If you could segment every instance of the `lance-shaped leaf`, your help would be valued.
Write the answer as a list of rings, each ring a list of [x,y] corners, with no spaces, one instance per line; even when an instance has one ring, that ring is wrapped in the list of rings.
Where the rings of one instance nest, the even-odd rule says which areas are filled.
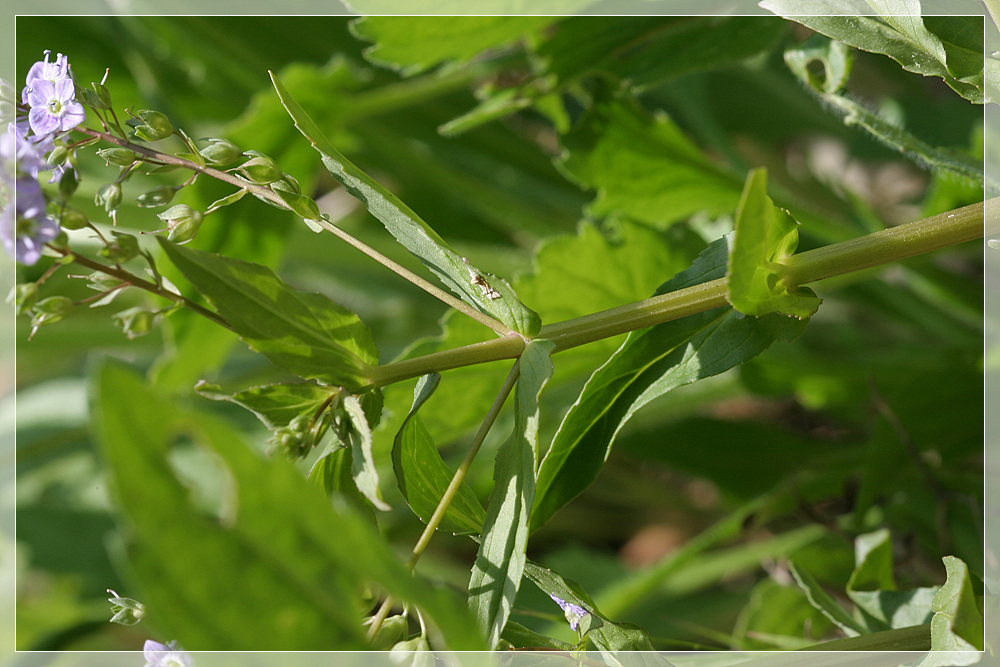
[[[156,611],[158,624],[185,645],[212,650],[340,650],[364,647],[361,586],[376,583],[389,594],[420,609],[452,650],[485,650],[485,646],[463,599],[409,571],[365,518],[328,498],[285,459],[262,457],[223,421],[189,410],[149,390],[134,372],[110,363],[98,369],[94,393],[95,438],[103,450],[109,481],[128,527],[130,565],[143,585],[142,598]],[[172,452],[186,441],[213,455],[229,480],[229,499],[216,516],[208,515],[172,467]],[[206,610],[207,615],[191,614],[192,609]]]
[[[943,559],[947,575],[946,582],[934,597],[931,607],[934,612],[931,622],[931,650],[917,667],[939,667],[977,664],[981,661],[984,644],[982,597],[982,588],[977,592],[975,584],[966,564],[959,558],[946,555]]]
[[[761,7],[802,24],[817,32],[863,50],[886,55],[897,61],[904,69],[926,76],[939,76],[953,89],[968,100],[978,103],[989,101],[985,90],[983,46],[983,16],[965,16],[921,17],[920,0],[866,0],[868,7],[860,6],[861,14],[867,14],[869,6],[878,16],[859,16],[857,4],[840,0],[824,0],[812,3],[805,12],[801,0],[762,0]]]
[[[763,169],[754,169],[748,176],[736,214],[734,241],[729,259],[728,286],[728,301],[740,312],[758,317],[771,313],[778,313],[804,319],[815,313],[821,301],[810,289],[786,285],[781,277],[780,265],[783,260],[794,253],[798,243],[798,224],[787,211],[777,208],[767,194],[766,173]]]
[[[388,511],[392,508],[381,499],[379,488],[379,478],[372,451],[372,432],[364,410],[358,397],[353,395],[343,397],[342,410],[346,420],[342,427],[346,430],[345,438],[351,451],[351,475],[358,489],[372,504],[376,508],[383,511]]]
[[[531,336],[537,333],[541,325],[539,316],[521,303],[507,281],[490,273],[479,270],[451,249],[433,229],[396,196],[361,170],[337,150],[303,109],[295,101],[277,78],[272,73],[272,81],[284,106],[300,131],[320,154],[325,167],[353,195],[364,202],[370,213],[381,222],[400,244],[416,256],[464,301],[522,334]]]
[[[399,489],[416,515],[426,523],[431,518],[450,483],[454,473],[442,459],[428,431],[422,422],[417,412],[433,393],[440,380],[440,375],[435,373],[421,377],[414,389],[412,406],[395,438],[392,453],[393,466]],[[463,482],[437,528],[455,534],[480,534],[485,518],[485,511],[470,487]]]
[[[551,341],[535,340],[527,345],[519,360],[520,370],[514,397],[514,432],[498,451],[494,472],[494,487],[490,495],[479,548],[469,585],[470,604],[491,647],[496,646],[510,613],[522,579],[528,535],[528,521],[535,493],[537,457],[538,398],[553,369],[550,357],[554,345]]]
[[[810,604],[835,624],[849,637],[858,636],[867,632],[865,626],[848,611],[837,602],[807,570],[791,562],[789,566],[790,571],[799,586],[804,592]]]
[[[562,608],[567,619],[581,635],[586,635],[600,651],[609,665],[622,665],[614,653],[624,651],[642,651],[653,652],[654,648],[646,631],[635,624],[612,622],[598,610],[591,599],[575,582],[565,579],[558,574],[529,560],[525,566],[524,575],[550,597]],[[647,667],[669,667],[670,663],[655,653],[631,655],[626,664]]]
[[[806,324],[802,321],[774,314],[758,318],[748,317],[728,307],[722,307],[631,333],[615,354],[591,376],[578,399],[567,413],[539,469],[537,495],[531,521],[532,531],[540,526],[595,479],[606,461],[617,433],[637,410],[653,399],[679,386],[729,370],[762,352],[776,340],[786,340],[797,337]],[[691,266],[660,287],[657,294],[666,293],[724,277],[731,239],[730,235],[712,243]]]
[[[157,237],[168,257],[201,294],[208,298],[220,314],[250,347],[291,373],[326,384],[358,389],[370,384],[368,373],[371,364],[377,363],[378,354],[370,331],[357,316],[323,295],[296,290],[284,282],[267,267],[210,253],[182,247]]]
[[[264,385],[230,394],[221,390],[218,386],[201,382],[194,388],[200,395],[213,400],[228,401],[241,406],[255,414],[268,429],[273,430],[287,425],[298,416],[312,416],[322,407],[330,402],[340,390],[309,383],[281,384]]]

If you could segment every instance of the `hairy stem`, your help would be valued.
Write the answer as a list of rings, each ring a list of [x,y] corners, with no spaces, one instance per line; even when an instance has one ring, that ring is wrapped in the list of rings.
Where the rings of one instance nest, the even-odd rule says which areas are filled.
[[[389,269],[436,298],[489,328],[501,336],[512,333],[508,327],[490,316],[483,313],[374,249],[355,237],[325,220],[316,220],[319,225]],[[257,195],[270,201],[282,208],[291,210],[281,197],[268,187],[248,182],[234,175],[209,166],[203,166],[191,161],[135,144],[109,133],[87,128],[76,128],[80,132],[118,146],[126,148],[157,162],[181,167],[197,173],[201,173]]]
[[[917,221],[794,255],[785,261],[784,280],[791,285],[804,284],[881,265],[980,238],[984,235],[985,210],[990,210],[992,217],[1000,203],[1000,197]],[[727,305],[727,278],[716,280],[611,309],[544,326],[538,335],[555,343],[557,352],[613,336]],[[514,342],[507,337],[497,339],[378,366],[373,371],[373,381],[380,386],[433,372],[519,356],[525,341]]]

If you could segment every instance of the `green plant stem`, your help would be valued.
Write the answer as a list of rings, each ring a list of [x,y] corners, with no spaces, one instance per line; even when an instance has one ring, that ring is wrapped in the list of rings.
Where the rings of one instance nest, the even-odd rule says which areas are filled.
[[[412,550],[411,555],[406,564],[407,568],[412,570],[425,550],[455,497],[488,433],[495,422],[507,398],[511,392],[520,374],[519,359],[514,364],[486,415],[465,456],[459,465],[421,535]],[[387,597],[374,616],[367,634],[369,640],[373,639],[380,629],[394,602],[391,597]]]
[[[483,313],[391,259],[326,220],[317,220],[315,222],[366,255],[451,307],[456,309],[502,336],[512,332],[508,327],[491,317]],[[127,149],[163,164],[173,165],[206,175],[257,195],[274,203],[280,207],[291,210],[281,197],[266,186],[251,183],[231,174],[209,166],[203,166],[191,161],[131,143],[112,134],[88,128],[76,128],[81,132],[90,136]]]
[[[62,254],[67,257],[71,257],[73,262],[85,267],[117,278],[128,285],[136,287],[166,299],[183,304],[187,308],[207,318],[228,330],[233,331],[232,327],[219,315],[188,299],[182,295],[172,292],[153,283],[140,278],[124,270],[114,267],[107,266],[70,251],[63,250]]]
[[[791,285],[805,284],[873,267],[980,238],[984,235],[985,211],[990,210],[991,225],[1000,205],[1000,197],[917,221],[794,255],[785,261],[784,280]],[[544,326],[537,336],[554,341],[557,352],[613,336],[727,305],[727,278],[716,280],[611,309]],[[373,371],[373,382],[381,386],[433,372],[519,356],[524,340],[514,341],[511,336],[378,366]]]

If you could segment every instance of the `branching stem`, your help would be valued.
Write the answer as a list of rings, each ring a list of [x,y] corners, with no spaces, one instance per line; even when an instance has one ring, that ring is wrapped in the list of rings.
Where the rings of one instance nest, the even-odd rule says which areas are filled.
[[[785,263],[784,280],[791,285],[800,285],[885,264],[983,237],[986,209],[993,211],[1000,203],[997,198],[863,236],[793,255]],[[544,326],[538,336],[553,341],[557,352],[613,336],[727,305],[727,278],[716,280],[611,309]],[[379,385],[384,385],[433,372],[519,356],[525,341],[503,337],[496,339],[379,366],[373,369],[373,381]]]

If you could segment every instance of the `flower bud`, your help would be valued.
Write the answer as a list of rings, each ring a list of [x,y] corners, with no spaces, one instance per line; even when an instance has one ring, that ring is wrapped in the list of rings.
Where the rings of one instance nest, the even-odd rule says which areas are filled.
[[[125,167],[129,166],[135,162],[137,157],[133,151],[126,148],[118,147],[112,147],[98,150],[97,154],[104,159],[108,165],[112,164],[118,166]]]
[[[426,638],[420,636],[408,640],[402,641],[394,645],[389,653],[389,660],[400,667],[433,667],[436,663],[435,655],[431,651]]]
[[[89,221],[85,213],[81,210],[75,207],[67,206],[63,211],[60,221],[61,228],[69,230],[77,230],[89,226]]]
[[[121,328],[130,340],[143,335],[151,331],[155,322],[156,314],[153,312],[141,307],[133,307],[120,312],[112,316],[112,320]]]
[[[102,206],[106,212],[110,214],[120,206],[122,198],[122,192],[121,185],[115,181],[101,186],[98,190],[95,199],[95,204]]]
[[[38,301],[31,310],[33,329],[60,321],[74,308],[74,304],[72,300],[63,296],[54,296]]]
[[[229,140],[222,138],[210,137],[201,140],[209,142],[208,146],[200,151],[201,155],[209,165],[216,166],[226,166],[233,163],[243,154],[242,150]]]
[[[160,185],[138,196],[136,200],[139,207],[146,208],[156,207],[168,204],[172,199],[176,192],[175,187],[164,185]]]
[[[139,254],[140,248],[136,237],[129,234],[118,232],[112,232],[115,238],[111,243],[98,251],[99,255],[116,264],[120,264],[129,261]]]
[[[310,425],[310,418],[306,415],[298,415],[289,422],[288,427],[292,432],[303,433],[307,431]]]
[[[61,165],[66,161],[70,154],[68,147],[62,144],[58,144],[46,155],[45,159],[50,165],[55,166]]]
[[[238,168],[238,171],[249,181],[256,184],[264,185],[272,183],[282,178],[283,174],[281,170],[271,158],[263,155],[253,157]]]
[[[96,95],[97,99],[97,104],[91,104],[94,108],[103,109],[112,109],[112,102],[110,93],[106,87],[102,83],[92,82],[93,91]]]
[[[78,175],[75,169],[70,168],[64,170],[59,180],[58,188],[59,193],[63,200],[70,200],[76,191],[79,184],[79,180]]]
[[[378,631],[372,639],[371,644],[372,649],[377,650],[387,650],[403,640],[409,635],[409,624],[407,618],[401,615],[396,615],[385,619]]]
[[[122,284],[122,280],[114,276],[109,275],[100,271],[96,271],[85,277],[88,281],[87,287],[99,292],[106,292],[119,286]]]
[[[157,217],[167,223],[168,235],[168,240],[180,244],[185,243],[193,239],[197,233],[204,219],[204,214],[184,204],[178,204],[157,215]]]
[[[152,110],[142,110],[138,112],[138,118],[132,118],[126,123],[134,128],[135,136],[144,141],[155,141],[163,139],[173,134],[174,129],[168,118],[160,112]]]
[[[298,181],[294,177],[287,173],[283,173],[282,178],[270,184],[270,188],[275,191],[282,190],[280,191],[291,192],[297,194],[301,194],[301,188]]]
[[[30,282],[15,285],[12,289],[7,298],[7,303],[14,303],[16,314],[20,315],[31,310],[37,301],[38,291],[38,287],[36,283]]]

